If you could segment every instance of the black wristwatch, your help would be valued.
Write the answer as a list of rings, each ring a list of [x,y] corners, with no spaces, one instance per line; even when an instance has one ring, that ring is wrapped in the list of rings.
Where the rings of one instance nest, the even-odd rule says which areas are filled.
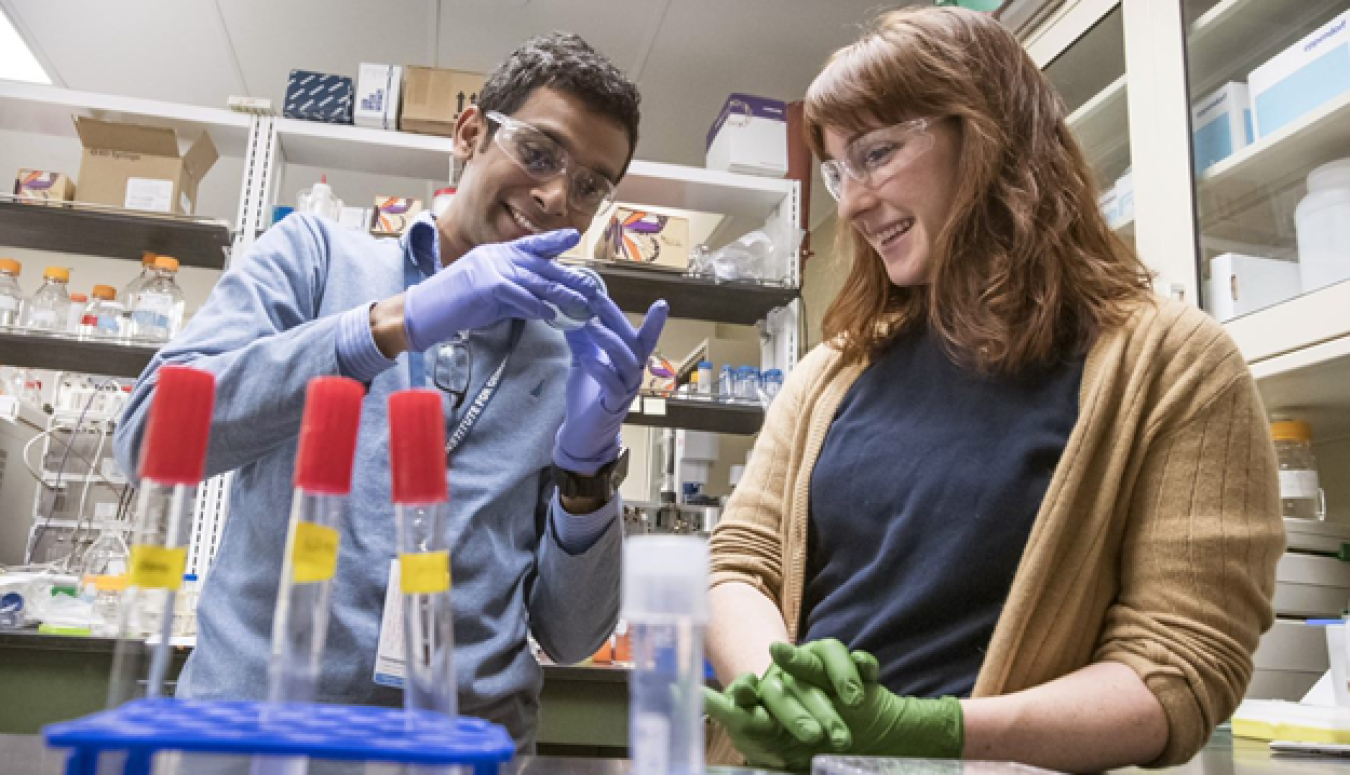
[[[625,447],[620,447],[619,455],[615,460],[601,468],[593,475],[583,475],[560,468],[554,464],[552,468],[553,478],[561,496],[572,498],[596,498],[605,503],[612,499],[627,476],[629,460],[629,450]]]

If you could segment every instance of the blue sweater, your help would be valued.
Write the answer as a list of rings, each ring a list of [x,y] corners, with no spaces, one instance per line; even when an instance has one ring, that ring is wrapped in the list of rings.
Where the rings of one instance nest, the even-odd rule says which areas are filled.
[[[953,363],[934,336],[916,332],[903,336],[859,377],[837,410],[812,475],[806,571],[801,628],[803,642],[832,637],[878,656],[881,683],[901,695],[969,697],[1047,487],[1078,417],[1078,397],[1084,362],[1081,356],[1052,368],[1018,376],[983,376]]]
[[[401,694],[371,681],[381,613],[396,537],[390,494],[387,407],[389,393],[410,387],[405,354],[394,369],[374,348],[366,321],[371,302],[403,292],[405,261],[428,273],[438,270],[435,229],[429,220],[419,221],[402,240],[378,240],[322,219],[293,215],[268,231],[247,254],[236,258],[203,307],[179,336],[160,351],[139,380],[114,441],[122,469],[134,472],[160,365],[190,365],[215,374],[217,393],[207,462],[208,476],[236,469],[225,533],[202,591],[198,611],[199,639],[179,682],[179,695],[212,698],[265,698],[271,628],[287,528],[297,441],[307,383],[318,376],[343,374],[367,381],[351,494],[332,597],[332,612],[319,688],[321,701],[397,705]],[[498,391],[450,462],[448,536],[454,581],[456,664],[461,712],[504,724],[524,752],[533,748],[542,671],[527,646],[528,632],[559,663],[588,657],[612,631],[618,611],[621,547],[618,498],[594,514],[572,517],[560,508],[549,473],[553,437],[563,418],[569,352],[562,335],[539,321],[529,321]],[[510,322],[472,333],[472,399],[504,355]]]

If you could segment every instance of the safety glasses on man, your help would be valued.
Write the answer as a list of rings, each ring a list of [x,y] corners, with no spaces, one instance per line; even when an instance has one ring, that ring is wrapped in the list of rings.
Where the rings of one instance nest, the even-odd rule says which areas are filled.
[[[868,132],[850,142],[844,158],[821,163],[821,172],[826,188],[836,201],[842,197],[845,175],[871,189],[880,187],[930,149],[935,141],[929,129],[934,120],[919,118]]]
[[[583,214],[593,214],[604,208],[613,200],[615,189],[613,183],[601,174],[582,166],[573,164],[566,149],[542,131],[527,123],[513,119],[495,111],[487,111],[486,118],[500,126],[494,138],[499,148],[531,177],[539,181],[547,181],[562,175],[568,175],[568,204]]]

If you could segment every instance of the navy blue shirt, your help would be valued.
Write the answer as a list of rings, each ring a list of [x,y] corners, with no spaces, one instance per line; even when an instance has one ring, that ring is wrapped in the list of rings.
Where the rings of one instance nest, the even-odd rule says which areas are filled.
[[[1017,376],[983,376],[950,360],[935,337],[916,331],[902,336],[860,376],[839,407],[811,477],[807,564],[802,617],[802,642],[832,637],[878,657],[882,684],[901,695],[969,697],[1040,505],[1076,420],[1083,358]]]

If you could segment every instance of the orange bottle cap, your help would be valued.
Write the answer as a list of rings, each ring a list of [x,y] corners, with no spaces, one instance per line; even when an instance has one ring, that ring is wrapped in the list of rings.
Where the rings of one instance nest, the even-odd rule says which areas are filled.
[[[172,257],[164,256],[159,256],[155,258],[154,265],[155,269],[172,271],[176,272],[179,268],[179,264],[178,260]]]
[[[9,258],[0,258],[0,270],[12,272],[16,274],[20,273],[22,265],[19,261]]]
[[[112,286],[104,285],[95,285],[92,291],[92,297],[104,300],[113,300],[116,296],[116,291]]]
[[[57,280],[61,282],[69,282],[70,272],[69,268],[59,267],[46,267],[43,275],[44,279],[48,279]]]

